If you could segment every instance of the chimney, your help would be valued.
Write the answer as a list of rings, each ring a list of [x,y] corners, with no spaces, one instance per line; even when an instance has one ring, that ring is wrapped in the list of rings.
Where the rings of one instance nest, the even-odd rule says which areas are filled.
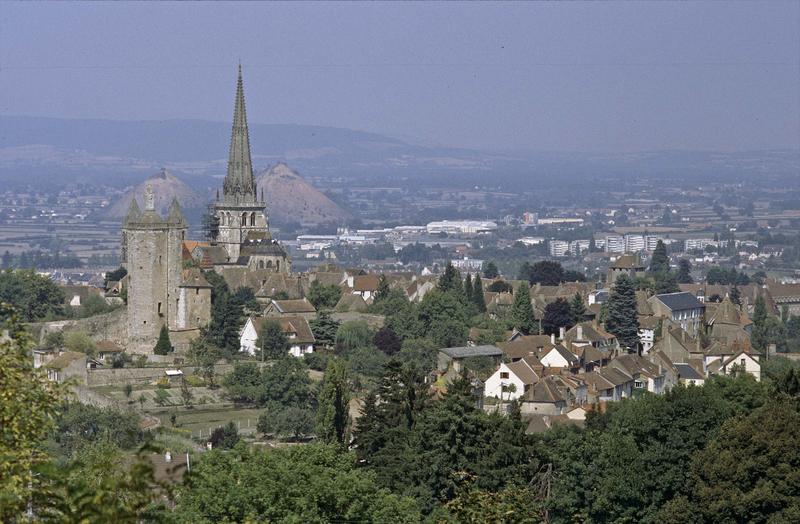
[[[551,333],[550,338],[551,344],[554,345],[555,345],[555,334],[553,333]]]
[[[171,453],[170,451],[166,451],[165,456],[165,462],[170,463],[172,459]]]
[[[582,327],[579,323],[577,327],[577,340],[583,340],[583,332]]]
[[[564,328],[563,326],[559,328],[559,340],[563,341],[565,337],[565,326]]]

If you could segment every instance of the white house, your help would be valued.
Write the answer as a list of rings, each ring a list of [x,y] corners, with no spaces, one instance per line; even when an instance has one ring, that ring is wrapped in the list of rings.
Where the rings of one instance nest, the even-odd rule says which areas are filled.
[[[523,395],[533,384],[539,380],[539,376],[530,364],[523,359],[510,363],[501,363],[496,371],[485,381],[484,388],[484,396],[497,398],[508,401],[517,399]]]
[[[543,365],[547,367],[564,368],[572,368],[581,364],[578,357],[565,348],[559,343],[552,348],[539,356],[539,359]]]
[[[307,320],[301,316],[284,316],[275,318],[280,324],[282,332],[286,335],[289,343],[289,353],[297,358],[314,351],[315,339]],[[268,319],[263,317],[249,317],[240,334],[240,351],[246,352],[251,355],[255,355],[258,348],[257,343],[259,333]]]
[[[755,354],[741,350],[723,362],[720,371],[724,374],[731,374],[737,371],[743,371],[752,375],[758,381],[760,381],[761,375],[761,366],[759,360],[759,356]]]

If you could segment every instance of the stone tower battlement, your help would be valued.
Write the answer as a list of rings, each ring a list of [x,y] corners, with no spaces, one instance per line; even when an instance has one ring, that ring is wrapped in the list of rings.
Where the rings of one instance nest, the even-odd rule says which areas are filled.
[[[162,325],[166,325],[171,330],[177,330],[180,305],[180,294],[182,262],[182,243],[186,237],[187,224],[177,200],[173,200],[166,217],[162,218],[155,210],[152,188],[148,186],[145,195],[145,210],[141,211],[135,198],[131,202],[130,210],[123,223],[122,255],[123,265],[128,271],[128,312],[127,317],[129,340],[129,351],[140,353],[151,353]]]

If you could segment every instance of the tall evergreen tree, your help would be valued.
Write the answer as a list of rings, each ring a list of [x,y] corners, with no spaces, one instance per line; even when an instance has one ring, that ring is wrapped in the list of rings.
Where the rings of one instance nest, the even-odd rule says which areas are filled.
[[[499,277],[499,272],[497,266],[494,261],[490,261],[485,263],[483,267],[483,276],[488,279],[493,279]]]
[[[536,323],[534,318],[534,314],[530,296],[530,288],[526,283],[522,283],[518,288],[514,294],[514,298],[511,311],[511,318],[512,326],[526,334],[533,334],[536,330]]]
[[[468,272],[465,278],[463,286],[463,291],[466,303],[468,304],[472,303],[473,295],[473,283],[471,275]]]
[[[690,284],[694,282],[691,276],[691,262],[687,259],[684,258],[679,260],[679,266],[677,276],[677,280],[678,284]]]
[[[741,305],[741,293],[739,289],[738,285],[734,284],[729,293],[729,297],[732,302],[737,305]]]
[[[154,354],[159,355],[166,355],[173,351],[172,345],[169,336],[168,328],[164,325],[162,325],[157,342],[154,348]]]
[[[639,328],[636,305],[635,289],[631,280],[627,275],[623,274],[617,278],[607,303],[607,309],[605,321],[605,329],[616,336],[621,346],[633,350],[637,348],[639,340],[638,332]]]
[[[438,288],[445,292],[452,291],[460,295],[462,291],[462,283],[459,271],[449,262],[448,263],[444,272],[438,282]]]
[[[751,339],[752,346],[759,350],[765,350],[767,345],[767,311],[765,302],[762,296],[758,296],[755,301],[752,320],[753,320],[753,327]]]
[[[482,281],[480,276],[476,276],[473,286],[473,290],[472,301],[478,311],[478,312],[482,313],[486,311],[486,306],[483,289]]]
[[[332,359],[328,363],[318,397],[318,406],[316,422],[316,434],[317,438],[327,443],[335,443],[343,446],[347,440],[347,430],[349,423],[349,413],[350,387],[346,367],[340,359]]]
[[[390,287],[387,279],[385,275],[381,274],[378,284],[374,301],[375,303],[380,302],[386,299],[390,294]]]
[[[662,240],[658,240],[657,244],[652,256],[650,266],[650,273],[660,273],[669,271],[669,256],[668,258],[666,247]]]
[[[583,321],[586,312],[586,308],[580,293],[576,292],[570,302],[570,308],[572,319],[573,325]]]

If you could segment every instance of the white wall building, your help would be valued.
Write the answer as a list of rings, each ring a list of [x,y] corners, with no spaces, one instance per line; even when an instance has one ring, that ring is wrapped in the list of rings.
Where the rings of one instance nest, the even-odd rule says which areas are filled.
[[[490,221],[477,221],[473,220],[455,221],[444,220],[427,223],[426,229],[429,234],[441,233],[454,234],[473,234],[488,233],[497,229],[497,223]]]

